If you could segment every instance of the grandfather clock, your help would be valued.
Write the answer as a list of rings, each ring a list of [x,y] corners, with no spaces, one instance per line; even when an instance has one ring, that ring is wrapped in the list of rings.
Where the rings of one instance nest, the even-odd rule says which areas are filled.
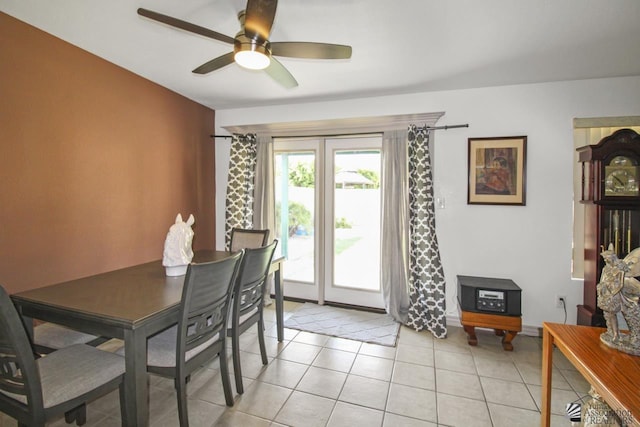
[[[582,165],[582,187],[581,202],[585,207],[584,264],[584,291],[583,304],[578,305],[577,323],[581,325],[606,326],[602,311],[597,304],[596,286],[599,281],[604,264],[600,253],[611,245],[620,259],[624,258],[630,251],[640,246],[640,135],[630,129],[622,129],[604,138],[595,145],[588,145],[577,149],[579,161]]]

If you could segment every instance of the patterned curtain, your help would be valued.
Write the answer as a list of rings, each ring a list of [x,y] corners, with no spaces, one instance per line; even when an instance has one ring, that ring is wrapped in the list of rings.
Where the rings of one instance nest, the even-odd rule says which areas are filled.
[[[231,142],[229,172],[228,179],[226,203],[225,234],[225,246],[227,250],[229,249],[231,229],[235,227],[248,228],[253,228],[254,179],[257,155],[256,140],[256,134],[248,134],[244,135],[234,134]]]
[[[445,279],[440,257],[436,234],[432,171],[429,147],[430,132],[423,128],[418,128],[414,125],[410,125],[408,133],[409,194],[410,272],[409,276],[410,294],[410,301],[408,325],[419,331],[426,329],[432,332],[436,338],[445,338],[447,333],[445,311],[446,313]]]

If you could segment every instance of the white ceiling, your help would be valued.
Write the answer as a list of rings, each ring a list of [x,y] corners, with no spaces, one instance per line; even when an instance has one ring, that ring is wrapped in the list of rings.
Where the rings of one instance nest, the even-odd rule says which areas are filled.
[[[245,70],[234,64],[204,76],[194,74],[190,71],[208,60],[231,51],[230,45],[172,28],[137,15],[136,8],[143,7],[209,28],[233,37],[240,28],[236,16],[246,3],[241,0],[0,0],[0,10],[133,72],[213,109],[223,109],[443,90],[567,80],[640,75],[640,0],[283,0],[279,2],[270,41],[312,41],[352,45],[354,54],[350,60],[309,60],[282,58],[282,62],[300,83],[291,90],[281,87],[263,72]]]

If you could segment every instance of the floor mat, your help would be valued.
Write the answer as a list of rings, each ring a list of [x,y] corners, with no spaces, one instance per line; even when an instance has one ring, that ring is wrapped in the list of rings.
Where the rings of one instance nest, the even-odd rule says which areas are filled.
[[[285,321],[284,326],[288,328],[317,333],[348,339],[394,347],[397,340],[400,324],[387,314],[381,314],[349,309],[340,308],[324,305],[319,305],[311,303],[305,303]]]

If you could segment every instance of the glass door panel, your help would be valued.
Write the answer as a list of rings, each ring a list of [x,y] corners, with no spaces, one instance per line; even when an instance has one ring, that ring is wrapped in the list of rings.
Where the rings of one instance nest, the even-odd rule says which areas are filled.
[[[384,307],[380,286],[380,198],[381,154],[379,136],[367,138],[350,138],[330,139],[326,140],[325,165],[325,194],[327,201],[327,244],[325,299],[329,301],[372,307]]]
[[[274,160],[274,169],[276,216],[276,237],[279,241],[278,250],[286,259],[282,279],[287,282],[285,295],[317,301],[317,268],[316,211],[318,195],[316,191],[316,154],[317,142],[310,145],[310,141],[285,141],[277,144]],[[311,150],[306,150],[304,146],[310,146]]]

